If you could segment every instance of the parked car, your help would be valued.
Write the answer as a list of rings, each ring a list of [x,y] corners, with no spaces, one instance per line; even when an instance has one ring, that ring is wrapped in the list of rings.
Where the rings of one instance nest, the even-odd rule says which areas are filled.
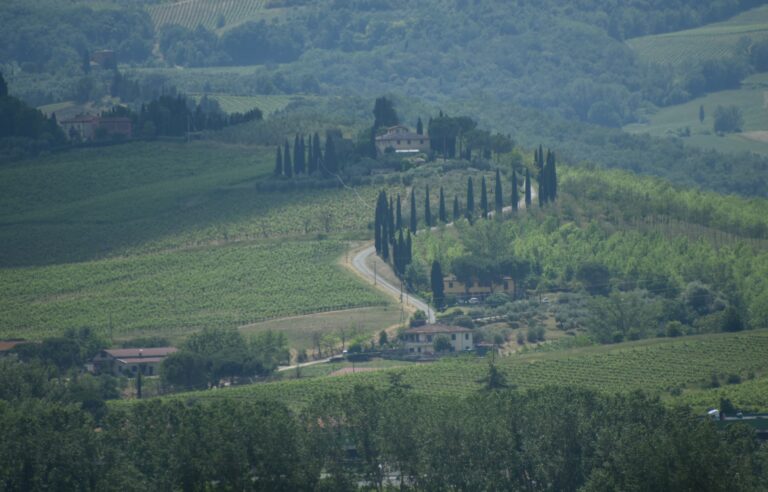
[[[468,300],[469,305],[470,304],[477,304],[481,301],[476,297],[473,297]]]

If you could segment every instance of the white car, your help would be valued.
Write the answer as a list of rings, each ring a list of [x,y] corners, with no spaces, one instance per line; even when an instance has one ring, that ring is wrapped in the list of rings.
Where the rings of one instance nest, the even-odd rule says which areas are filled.
[[[470,304],[477,304],[481,301],[478,298],[474,297],[473,297],[468,300],[469,305]]]

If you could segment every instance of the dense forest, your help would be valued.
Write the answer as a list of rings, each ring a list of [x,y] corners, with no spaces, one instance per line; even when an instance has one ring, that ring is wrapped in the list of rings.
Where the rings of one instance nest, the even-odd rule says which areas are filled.
[[[763,490],[766,486],[768,457],[755,440],[751,430],[737,426],[721,431],[711,422],[694,417],[688,411],[667,409],[658,401],[638,393],[621,396],[605,396],[586,390],[552,388],[519,392],[507,387],[504,377],[491,365],[472,396],[464,399],[421,396],[411,392],[397,372],[391,373],[389,387],[383,391],[362,385],[345,392],[320,395],[303,409],[290,409],[277,402],[230,399],[207,402],[159,400],[93,409],[77,398],[89,387],[79,380],[49,380],[42,366],[19,363],[8,358],[0,360],[0,435],[4,444],[0,453],[0,483],[8,490],[41,490],[53,484],[60,488],[91,490],[357,490],[360,485],[380,489],[384,483],[415,490],[480,490],[493,489],[570,491],[583,490]]]

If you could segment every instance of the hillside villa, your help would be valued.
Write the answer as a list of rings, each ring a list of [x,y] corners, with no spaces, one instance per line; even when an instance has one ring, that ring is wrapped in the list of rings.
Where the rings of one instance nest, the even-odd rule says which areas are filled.
[[[404,348],[407,353],[428,354],[433,354],[436,352],[435,347],[435,343],[439,337],[444,337],[450,344],[449,352],[462,352],[472,350],[474,346],[473,339],[473,330],[461,327],[438,324],[429,324],[411,328],[403,331]]]
[[[408,127],[402,125],[399,125],[388,128],[384,134],[376,136],[375,141],[376,149],[379,154],[384,154],[390,149],[396,153],[407,154],[412,154],[426,152],[430,151],[430,140],[428,135],[419,134],[411,131]]]
[[[58,122],[65,134],[70,140],[83,141],[92,141],[101,136],[119,136],[127,139],[132,137],[132,122],[130,118],[124,117],[105,117],[90,115],[80,115],[73,118],[65,119]]]
[[[454,275],[450,275],[443,278],[444,291],[445,295],[450,295],[454,296],[459,300],[466,300],[473,297],[482,299],[493,293],[504,293],[514,295],[515,291],[515,281],[510,277],[503,276],[500,283],[483,283],[474,277],[468,286],[459,281]]]
[[[114,375],[136,376],[140,371],[142,375],[149,376],[158,375],[160,366],[165,359],[170,355],[178,351],[176,347],[156,347],[154,348],[142,348],[108,349],[102,350],[93,360],[93,370],[98,373],[108,372]]]

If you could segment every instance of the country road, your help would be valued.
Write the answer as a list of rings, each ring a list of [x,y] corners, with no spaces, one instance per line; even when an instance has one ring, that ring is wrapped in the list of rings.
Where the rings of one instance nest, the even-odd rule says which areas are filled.
[[[366,263],[367,258],[375,253],[375,247],[372,244],[356,254],[352,261],[352,267],[362,276],[368,279],[371,283],[375,282],[377,286],[399,300],[401,292],[400,287],[391,284],[380,276],[376,276]],[[425,302],[419,298],[405,292],[403,292],[403,301],[411,304],[417,308],[428,314],[428,323],[435,323],[435,314],[433,309]]]

